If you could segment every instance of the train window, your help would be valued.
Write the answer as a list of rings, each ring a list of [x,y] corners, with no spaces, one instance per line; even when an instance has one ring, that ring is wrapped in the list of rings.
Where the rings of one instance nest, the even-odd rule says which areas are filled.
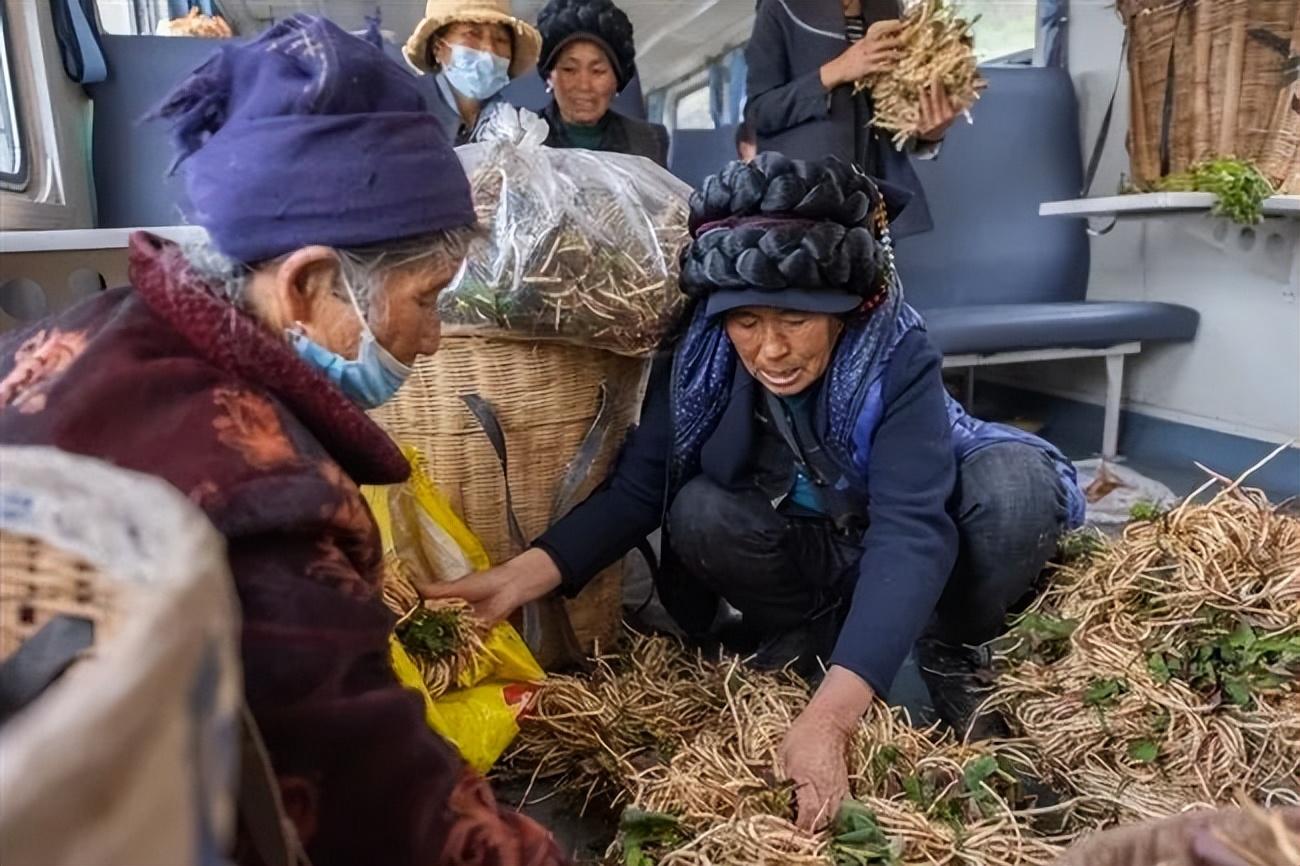
[[[95,4],[101,31],[113,35],[151,35],[155,33],[158,23],[169,19],[169,6],[167,0],[95,0]]]
[[[4,7],[0,4],[0,188],[20,191],[26,188],[28,180],[28,156],[25,144],[20,105],[16,91],[12,64],[11,37],[8,20]]]
[[[710,84],[706,81],[697,87],[682,93],[675,101],[673,112],[674,120],[673,129],[711,129],[715,126],[710,108]]]
[[[995,60],[1035,49],[1038,24],[1038,0],[957,0],[954,4],[962,15],[968,19],[979,16],[973,27],[976,52],[981,62]]]

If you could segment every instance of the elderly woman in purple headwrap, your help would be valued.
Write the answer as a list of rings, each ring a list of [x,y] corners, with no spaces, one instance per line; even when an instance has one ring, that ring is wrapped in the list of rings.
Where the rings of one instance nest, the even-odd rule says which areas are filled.
[[[246,698],[265,738],[283,802],[309,857],[318,866],[365,864],[558,864],[564,860],[547,833],[524,817],[498,809],[490,790],[425,726],[421,699],[398,685],[387,663],[387,641],[393,622],[380,598],[380,554],[376,528],[356,485],[401,482],[409,470],[396,446],[364,414],[397,391],[416,357],[438,348],[437,295],[458,269],[475,222],[467,181],[452,150],[442,141],[411,77],[373,46],[318,18],[298,17],[280,23],[252,44],[225,46],[172,94],[158,113],[173,126],[193,221],[207,229],[211,244],[185,251],[142,232],[130,240],[130,284],[0,339],[0,443],[52,445],[162,477],[189,495],[224,533],[242,607]],[[261,863],[265,854],[241,837],[240,863]]]

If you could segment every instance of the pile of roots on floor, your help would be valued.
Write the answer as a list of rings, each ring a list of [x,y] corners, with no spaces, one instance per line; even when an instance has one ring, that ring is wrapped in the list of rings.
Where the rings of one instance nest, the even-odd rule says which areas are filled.
[[[1239,793],[1265,805],[1300,804],[1300,519],[1280,513],[1259,493],[1218,478],[1171,512],[1140,514],[1118,540],[1082,535],[1071,540],[1077,557],[1058,571],[1048,591],[995,646],[997,685],[989,705],[1001,710],[1017,733],[1032,743],[1052,784],[1075,795],[1083,812],[1104,822],[1166,816],[1201,805],[1232,803]]]
[[[621,655],[596,659],[591,673],[552,677],[542,689],[507,764],[511,771],[575,796],[584,809],[593,805],[622,812],[619,837],[605,862],[645,866],[795,866],[899,864],[968,864],[972,866],[1051,863],[1066,842],[1069,806],[1037,807],[1020,782],[1038,761],[1023,743],[964,744],[934,729],[916,730],[903,717],[881,707],[866,717],[848,753],[853,800],[845,804],[828,830],[810,834],[794,826],[794,792],[780,770],[781,740],[810,697],[808,686],[790,674],[757,672],[734,659],[709,660],[666,638],[631,635]]]
[[[421,598],[405,566],[393,556],[385,564],[384,602],[398,616],[394,635],[416,667],[431,697],[436,699],[460,683],[474,679],[475,668],[485,656],[483,638],[485,630],[468,603],[457,599],[425,600]]]

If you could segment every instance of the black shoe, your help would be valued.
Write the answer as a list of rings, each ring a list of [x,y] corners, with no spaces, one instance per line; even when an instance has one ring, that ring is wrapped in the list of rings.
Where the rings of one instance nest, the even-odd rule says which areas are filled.
[[[988,697],[987,672],[981,664],[978,650],[949,645],[930,639],[923,639],[917,643],[917,655],[922,676],[930,693],[931,701],[937,715],[961,736],[974,740],[1004,738],[1010,736],[1010,730],[999,713],[987,711],[979,712],[980,707]]]

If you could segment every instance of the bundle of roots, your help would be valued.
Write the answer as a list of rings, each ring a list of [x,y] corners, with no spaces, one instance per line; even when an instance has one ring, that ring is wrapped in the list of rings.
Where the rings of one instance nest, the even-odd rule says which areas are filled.
[[[393,633],[416,666],[432,698],[440,697],[459,683],[473,678],[476,665],[485,657],[482,623],[474,616],[472,607],[461,599],[425,600],[421,598],[404,565],[393,556],[386,563],[383,595],[385,603],[399,617]]]
[[[583,806],[624,807],[620,837],[610,862],[653,862],[662,866],[750,866],[757,864],[965,864],[1050,864],[1071,836],[1060,831],[1070,805],[1037,809],[1020,785],[1035,761],[1021,743],[965,745],[935,729],[916,730],[900,715],[880,707],[868,715],[848,751],[853,801],[846,803],[828,829],[811,834],[794,826],[795,791],[782,773],[779,751],[782,739],[810,697],[806,684],[788,674],[751,671],[738,660],[711,660],[685,651],[669,639],[632,636],[626,656],[598,659],[590,676],[549,678],[523,728],[509,764],[514,770],[580,795]]]
[[[1105,818],[1158,818],[1194,807],[1233,802],[1239,790],[1263,805],[1300,805],[1300,521],[1273,508],[1262,494],[1216,478],[1217,495],[1198,504],[1196,494],[1167,514],[1152,513],[1128,526],[1119,540],[1085,539],[1083,555],[1059,570],[1050,589],[995,647],[999,679],[991,701],[1035,747],[1054,783],[1080,797],[1084,811]]]
[[[921,109],[923,94],[938,81],[956,110],[965,112],[974,104],[986,83],[978,71],[971,29],[976,19],[968,21],[957,16],[955,9],[943,0],[920,0],[905,13],[900,35],[904,56],[888,71],[868,75],[857,83],[856,92],[867,88],[871,91],[874,125],[892,135],[894,145],[900,149],[921,131]]]

